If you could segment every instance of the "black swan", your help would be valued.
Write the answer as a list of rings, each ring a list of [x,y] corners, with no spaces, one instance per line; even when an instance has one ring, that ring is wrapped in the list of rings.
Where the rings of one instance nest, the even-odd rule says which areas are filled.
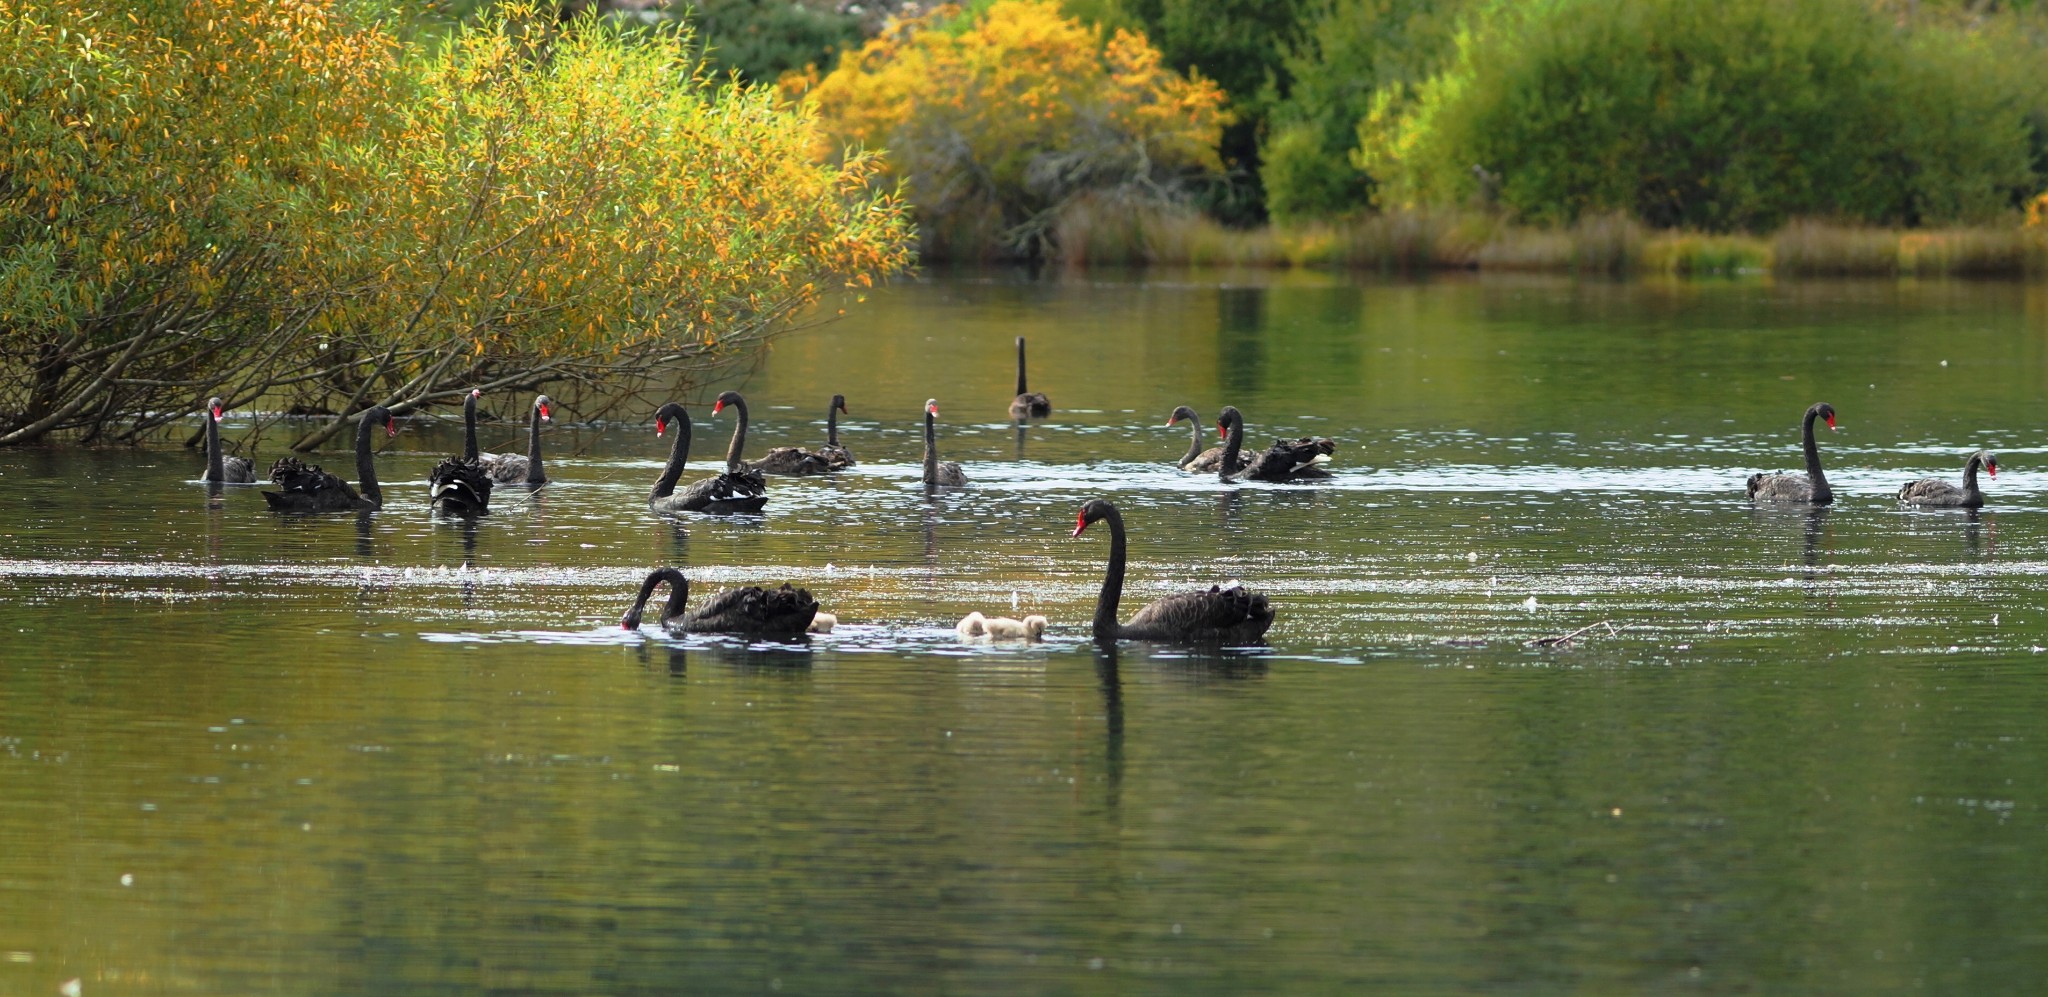
[[[1185,419],[1191,423],[1191,443],[1187,454],[1178,461],[1176,466],[1185,471],[1197,473],[1212,473],[1219,470],[1226,448],[1221,446],[1202,449],[1202,426],[1198,416],[1189,406],[1179,406],[1173,412],[1166,427],[1170,428]]]
[[[694,483],[679,493],[675,487],[685,467],[692,439],[692,427],[687,411],[680,405],[672,402],[663,405],[656,415],[657,435],[665,433],[669,424],[674,423],[677,433],[668,463],[653,489],[649,501],[650,508],[657,513],[702,512],[714,514],[756,513],[766,505],[765,482],[758,473],[747,471],[736,473],[729,471]]]
[[[1219,415],[1218,430],[1227,440],[1218,470],[1223,482],[1238,482],[1252,480],[1282,483],[1326,479],[1332,476],[1319,465],[1328,462],[1336,447],[1335,441],[1325,438],[1276,439],[1270,448],[1246,460],[1242,457],[1243,417],[1234,406],[1226,406]]]
[[[1830,404],[1823,402],[1811,405],[1804,415],[1802,432],[1806,475],[1776,474],[1753,474],[1747,479],[1746,488],[1749,500],[1820,505],[1832,504],[1833,496],[1820,464],[1815,438],[1814,426],[1816,419],[1824,419],[1831,431],[1836,429],[1836,413]]]
[[[1978,484],[1979,467],[1995,479],[1998,469],[1996,455],[1980,449],[1969,457],[1963,475],[1963,483],[1960,488],[1944,480],[1936,478],[1921,479],[1902,486],[1897,495],[1900,502],[1933,507],[1980,508],[1985,502]]]
[[[1011,416],[1016,419],[1049,417],[1051,413],[1049,398],[1044,393],[1028,391],[1026,381],[1025,338],[1020,336],[1016,339],[1017,355],[1017,373],[1016,396],[1009,408]]]
[[[304,464],[295,457],[280,458],[270,470],[270,480],[282,490],[262,492],[271,510],[288,513],[317,513],[379,510],[382,504],[381,490],[376,479],[371,448],[371,435],[374,425],[384,424],[388,437],[396,435],[395,423],[386,407],[374,406],[361,415],[355,443],[357,471],[360,482],[360,493],[340,478],[316,466]]]
[[[794,636],[804,634],[818,616],[818,604],[806,590],[785,584],[775,590],[749,586],[721,591],[698,609],[685,611],[689,585],[681,571],[670,566],[653,570],[644,581],[632,607],[622,619],[622,629],[638,630],[646,604],[659,584],[667,581],[672,592],[657,622],[671,633],[718,633],[769,636]]]
[[[469,413],[470,441],[466,446],[465,453],[478,460],[486,474],[496,483],[536,485],[544,484],[546,480],[541,454],[541,424],[551,422],[551,399],[543,393],[536,396],[529,418],[529,444],[526,456],[514,454],[485,454],[477,456],[474,451],[474,426],[473,413]]]
[[[1102,643],[1120,639],[1175,642],[1245,644],[1259,641],[1273,622],[1275,611],[1263,594],[1250,591],[1238,583],[1166,596],[1144,607],[1127,623],[1118,624],[1117,615],[1126,565],[1126,543],[1123,523],[1117,509],[1110,502],[1095,498],[1081,508],[1073,536],[1078,537],[1092,523],[1107,519],[1111,530],[1111,552],[1093,623],[1094,640]]]
[[[936,448],[935,421],[937,413],[936,399],[928,399],[925,408],[924,432],[925,440],[922,481],[927,488],[938,486],[964,486],[967,482],[959,464],[955,462],[938,460]]]
[[[238,456],[224,456],[221,447],[218,424],[222,416],[223,406],[222,399],[217,396],[208,399],[207,406],[209,413],[205,439],[207,465],[204,480],[210,483],[250,484],[255,482],[253,462],[250,458]]]
[[[838,471],[854,465],[850,452],[839,443],[837,435],[837,415],[846,411],[844,395],[834,395],[828,408],[828,438],[824,447],[815,452],[798,447],[780,447],[772,449],[761,459],[750,464],[753,470],[766,474],[805,475]]]
[[[428,475],[430,506],[436,513],[463,518],[473,518],[487,514],[493,480],[478,461],[452,457],[439,462]]]

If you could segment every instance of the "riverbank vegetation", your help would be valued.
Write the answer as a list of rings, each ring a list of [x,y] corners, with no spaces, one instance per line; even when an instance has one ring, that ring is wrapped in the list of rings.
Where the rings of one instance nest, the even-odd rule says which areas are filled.
[[[923,226],[927,259],[1056,258],[1071,264],[1229,260],[1259,264],[1866,273],[2022,273],[2043,269],[2038,223],[2029,231],[2026,212],[2048,189],[2048,8],[1980,0],[1727,0],[1560,0],[1532,5],[1466,0],[1341,0],[1253,4],[1149,0],[1000,0],[896,20],[832,65],[793,76],[792,92],[809,92],[842,148],[885,150]],[[1030,83],[987,84],[992,68],[1062,80],[1074,67],[1047,55],[1118,48],[1153,53],[1179,92],[1204,94],[1199,110],[1185,104],[1176,136],[1208,143],[1160,157],[1151,175],[1073,170],[1081,143],[1047,122]],[[1085,105],[1173,106],[1157,81],[1091,71],[1060,113]],[[933,71],[932,48],[983,74]],[[894,102],[905,111],[885,124],[858,105]],[[1147,148],[1146,135],[1126,129],[1123,148]],[[959,115],[982,116],[971,138]],[[999,174],[1040,182],[990,183]]]
[[[207,396],[325,415],[291,440],[298,449],[321,444],[355,412],[379,403],[400,414],[485,389],[600,384],[614,399],[638,385],[743,359],[832,287],[863,288],[909,264],[909,219],[865,154],[816,161],[812,119],[772,91],[708,78],[686,32],[625,38],[594,20],[558,25],[553,7],[496,9],[462,31],[422,41],[340,5],[252,0],[0,3],[0,295],[0,443],[32,442],[58,432],[103,439],[133,439],[191,411]]]
[[[1232,229],[1194,211],[1149,210],[1082,202],[1064,214],[1055,233],[1065,265],[1166,265],[1351,268],[1388,272],[1444,270],[1559,271],[1600,274],[1848,276],[2004,276],[2048,274],[2048,227],[2009,225],[1895,229],[1799,221],[1766,235],[1653,228],[1620,213],[1586,217],[1569,226],[1514,225],[1495,213],[1403,208],[1335,220],[1276,223],[1248,230]]]

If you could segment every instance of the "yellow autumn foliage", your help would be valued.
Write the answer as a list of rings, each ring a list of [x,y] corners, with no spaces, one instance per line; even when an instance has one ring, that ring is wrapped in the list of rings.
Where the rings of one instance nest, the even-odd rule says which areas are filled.
[[[795,74],[782,86],[815,108],[822,126],[820,155],[829,159],[848,149],[886,150],[888,175],[902,182],[918,216],[927,251],[945,255],[994,249],[1026,253],[1039,250],[1059,209],[1078,198],[1116,189],[1169,200],[1188,178],[1221,170],[1216,150],[1222,129],[1230,120],[1224,92],[1211,81],[1171,71],[1143,36],[1123,29],[1106,34],[1064,15],[1053,0],[999,0],[971,13],[951,5],[894,25],[846,56],[828,75]]]
[[[552,7],[509,4],[445,40],[408,44],[334,0],[140,0],[130,3],[0,0],[0,260],[0,444],[66,431],[135,433],[191,410],[208,395],[351,412],[378,402],[402,411],[461,396],[468,388],[582,382],[615,394],[640,379],[737,359],[832,287],[864,287],[910,264],[907,214],[872,182],[874,159],[814,160],[815,123],[776,94],[706,78],[686,36],[628,40],[594,20],[559,27]],[[340,417],[294,441],[313,446],[343,421]]]

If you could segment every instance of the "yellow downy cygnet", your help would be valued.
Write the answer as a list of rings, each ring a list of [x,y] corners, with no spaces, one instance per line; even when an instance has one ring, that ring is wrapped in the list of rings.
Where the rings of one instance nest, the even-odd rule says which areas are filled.
[[[1038,640],[1048,626],[1048,619],[1041,615],[1029,615],[1021,621],[1005,617],[988,618],[982,619],[982,628],[991,638]]]

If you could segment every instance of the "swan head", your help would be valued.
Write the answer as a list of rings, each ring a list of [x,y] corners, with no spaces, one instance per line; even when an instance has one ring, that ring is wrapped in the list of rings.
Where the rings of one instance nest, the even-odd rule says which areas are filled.
[[[1166,426],[1170,428],[1184,419],[1192,423],[1199,424],[1199,417],[1190,407],[1183,405],[1174,409]]]
[[[1837,430],[1836,413],[1831,405],[1823,401],[1812,406],[1809,410],[1809,416],[1823,419],[1831,431]]]
[[[372,425],[379,422],[383,423],[387,431],[387,438],[395,437],[396,433],[395,420],[389,410],[383,406],[374,406],[364,412],[361,417],[363,425]]]
[[[850,414],[846,406],[845,399],[842,394],[835,394],[832,399],[831,407],[842,414]]]
[[[550,408],[552,401],[547,395],[537,395],[534,405],[542,422],[552,422]]]
[[[935,399],[928,399],[925,405],[925,410],[928,417],[936,417],[938,414],[937,404]]]
[[[1242,425],[1242,415],[1234,406],[1225,406],[1219,413],[1217,424],[1219,439],[1228,437],[1228,427],[1234,423]]]
[[[1073,532],[1072,537],[1079,537],[1089,525],[1114,513],[1114,508],[1108,501],[1095,499],[1086,503],[1079,511],[1077,518],[1077,525]]]
[[[1980,451],[1973,455],[1972,459],[1980,464],[1988,475],[1995,478],[1998,470],[1998,463],[1996,455],[1988,451]]]
[[[208,399],[207,406],[213,420],[217,421],[222,417],[223,407],[223,401],[219,396],[215,396]]]
[[[669,423],[687,424],[688,414],[682,405],[673,402],[662,405],[655,415],[655,422],[658,436],[664,435]]]
[[[713,414],[718,414],[728,405],[743,407],[744,403],[742,396],[737,391],[725,391],[718,396],[714,403]]]

